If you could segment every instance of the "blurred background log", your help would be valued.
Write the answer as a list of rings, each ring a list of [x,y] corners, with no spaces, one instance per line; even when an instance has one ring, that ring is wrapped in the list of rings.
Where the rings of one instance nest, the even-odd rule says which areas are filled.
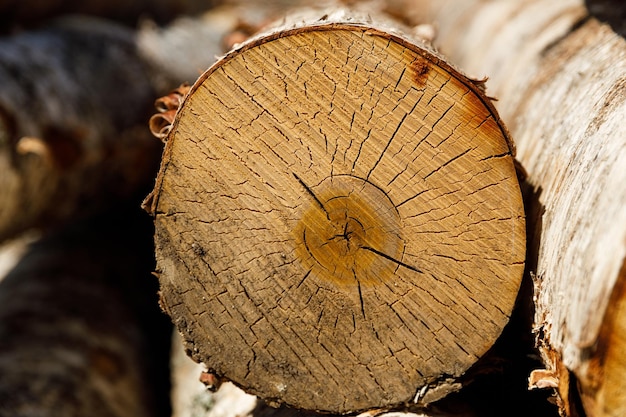
[[[47,228],[59,226],[128,198],[142,194],[152,181],[159,160],[160,146],[146,131],[145,125],[150,107],[157,93],[150,80],[149,68],[136,51],[133,32],[111,23],[84,18],[65,21],[45,30],[0,39],[0,171],[0,241],[34,227]]]
[[[170,415],[168,362],[169,358],[170,323],[166,316],[159,311],[156,294],[156,280],[151,274],[154,264],[152,250],[152,225],[136,207],[120,207],[104,216],[73,224],[61,232],[47,237],[29,247],[26,254],[0,283],[0,415],[16,417],[46,416],[55,417],[83,416],[122,417],[166,417]]]

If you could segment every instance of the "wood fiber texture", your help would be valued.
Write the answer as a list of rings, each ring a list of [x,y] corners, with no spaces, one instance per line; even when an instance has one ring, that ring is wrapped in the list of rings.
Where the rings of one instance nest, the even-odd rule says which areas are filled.
[[[264,399],[305,409],[343,413],[410,402],[423,387],[462,375],[494,342],[509,318],[524,268],[525,222],[511,143],[492,105],[475,84],[424,48],[381,30],[354,24],[328,24],[284,31],[249,42],[211,67],[194,85],[178,113],[167,143],[157,185],[147,204],[155,216],[157,260],[163,306],[176,323],[194,360]]]
[[[515,138],[519,160],[528,172],[528,182],[534,189],[529,217],[533,232],[528,260],[535,277],[535,327],[546,368],[556,376],[563,415],[574,415],[579,391],[587,416],[620,416],[626,414],[626,389],[615,381],[625,379],[624,348],[626,317],[623,313],[623,280],[626,255],[626,169],[626,128],[623,121],[626,110],[626,41],[609,26],[591,17],[584,6],[600,2],[534,0],[509,2],[452,0],[433,2],[411,0],[403,5],[423,11],[433,9],[422,18],[439,22],[438,46],[467,71],[490,76],[490,93],[498,97],[497,106]],[[469,53],[474,45],[481,45],[480,53]],[[618,17],[620,8],[616,3],[611,16]]]

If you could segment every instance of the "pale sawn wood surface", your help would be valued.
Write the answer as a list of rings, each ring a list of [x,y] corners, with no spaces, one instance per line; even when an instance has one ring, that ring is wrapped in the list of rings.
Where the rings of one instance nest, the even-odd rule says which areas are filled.
[[[251,41],[220,60],[196,82],[179,112],[169,137],[155,191],[147,202],[155,216],[157,261],[163,307],[172,317],[194,359],[261,398],[306,409],[341,413],[411,402],[422,388],[460,376],[491,346],[507,322],[524,269],[525,233],[523,209],[510,140],[489,100],[482,95],[479,87],[428,50],[395,35],[353,21],[331,22],[328,15],[310,26],[279,31]]]
[[[590,17],[582,0],[554,2],[546,0],[499,2],[495,1],[410,1],[395,2],[403,9],[420,10],[422,19],[437,22],[439,32],[435,44],[455,62],[474,75],[490,75],[488,94],[498,98],[496,105],[510,128],[518,149],[518,158],[528,172],[528,181],[535,189],[533,222],[535,230],[530,263],[536,264],[532,271],[536,276],[536,330],[547,368],[557,376],[563,411],[570,414],[570,398],[575,403],[576,393],[570,391],[571,387],[578,386],[588,416],[620,416],[626,414],[626,377],[624,294],[624,260],[626,256],[626,169],[626,132],[623,121],[626,110],[626,40],[607,26]],[[569,371],[575,375],[578,384],[570,385]]]

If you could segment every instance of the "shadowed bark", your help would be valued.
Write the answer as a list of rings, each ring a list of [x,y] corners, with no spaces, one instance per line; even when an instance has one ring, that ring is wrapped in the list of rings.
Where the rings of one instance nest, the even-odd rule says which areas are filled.
[[[0,283],[0,414],[4,417],[68,417],[72,416],[133,417],[167,417],[169,413],[168,343],[170,338],[170,326],[166,316],[159,311],[156,299],[156,282],[150,273],[153,267],[151,236],[152,231],[146,218],[134,208],[118,207],[117,212],[75,224],[63,231],[33,244],[18,264]]]

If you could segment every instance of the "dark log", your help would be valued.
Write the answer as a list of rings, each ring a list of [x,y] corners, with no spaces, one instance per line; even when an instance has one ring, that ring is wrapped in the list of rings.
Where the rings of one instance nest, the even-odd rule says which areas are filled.
[[[135,209],[119,208],[118,212],[75,224],[66,230],[33,244],[19,263],[0,283],[0,416],[23,417],[59,417],[82,416],[109,417],[168,417],[170,408],[168,399],[169,383],[168,366],[170,327],[167,317],[158,310],[155,279],[150,273],[153,267],[151,236],[152,230],[145,217]]]
[[[152,182],[159,158],[160,144],[149,135],[146,125],[152,103],[157,94],[150,76],[150,67],[141,57],[137,49],[133,32],[113,24],[83,18],[65,21],[47,29],[0,40],[0,182],[0,241],[32,227],[48,227],[92,213],[117,201],[141,194]]]

